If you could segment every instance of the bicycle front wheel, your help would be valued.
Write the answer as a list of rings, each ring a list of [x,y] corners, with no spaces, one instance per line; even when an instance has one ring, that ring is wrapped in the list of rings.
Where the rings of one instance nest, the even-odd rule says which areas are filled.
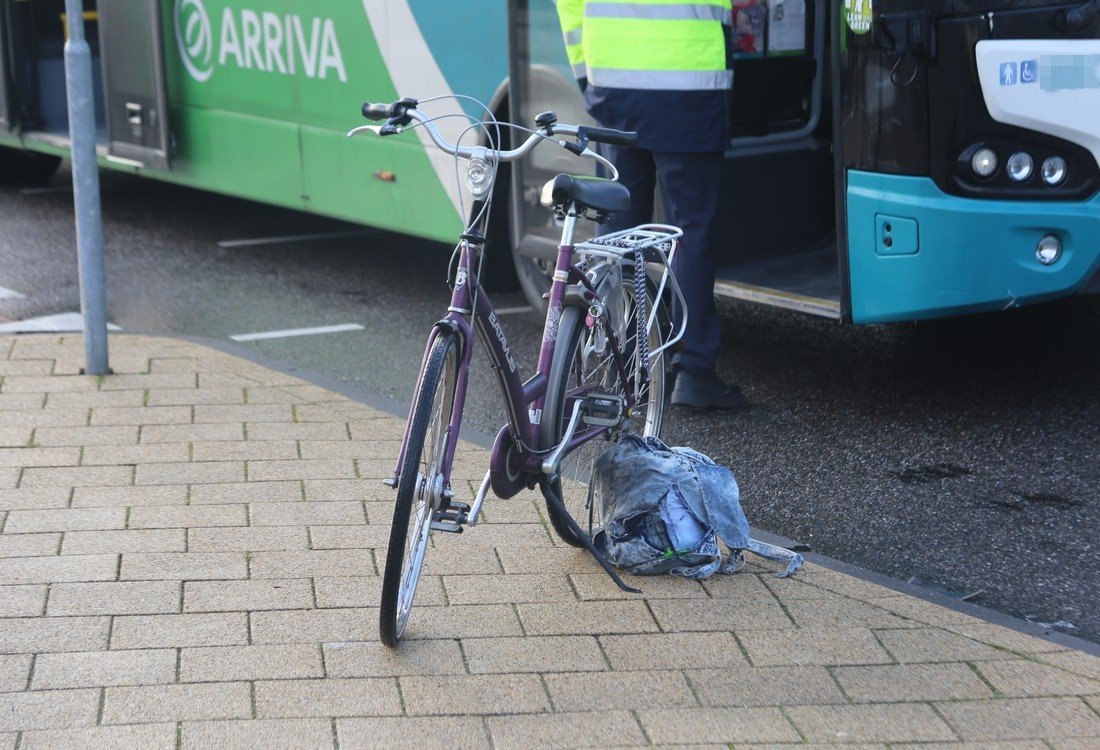
[[[429,543],[433,514],[440,508],[445,487],[442,466],[450,436],[449,429],[454,404],[458,367],[458,350],[456,336],[446,333],[439,336],[430,351],[417,394],[405,448],[384,571],[380,609],[380,637],[387,646],[395,647],[404,633]]]
[[[619,282],[607,280],[598,289],[603,300],[619,299],[620,311],[608,311],[619,323],[617,327],[627,381],[620,378],[614,363],[611,341],[597,323],[589,327],[586,310],[570,306],[563,313],[558,332],[558,345],[552,362],[540,436],[540,448],[551,449],[561,442],[577,399],[598,394],[635,398],[631,415],[619,429],[608,429],[563,457],[558,480],[551,486],[562,498],[566,511],[582,529],[600,526],[599,507],[588,507],[588,486],[596,459],[625,433],[659,437],[665,402],[665,351],[651,356],[648,382],[643,378],[639,357],[637,317],[638,311],[633,284],[622,285],[617,296],[608,286]],[[671,334],[671,320],[664,305],[654,299],[652,290],[646,289],[646,309],[648,350],[657,351]],[[570,528],[566,520],[548,503],[548,515],[554,529],[561,539],[572,546],[583,547],[584,543]],[[582,423],[577,433],[588,428]]]

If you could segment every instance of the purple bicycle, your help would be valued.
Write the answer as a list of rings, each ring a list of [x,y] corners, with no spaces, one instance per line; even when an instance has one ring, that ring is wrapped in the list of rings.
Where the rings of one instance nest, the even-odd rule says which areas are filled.
[[[485,133],[488,145],[462,147],[446,140],[416,100],[405,98],[391,104],[364,104],[363,116],[386,124],[356,128],[349,135],[369,131],[385,136],[421,126],[440,150],[466,162],[464,184],[475,200],[472,218],[456,247],[450,307],[430,333],[394,474],[386,483],[398,491],[383,578],[379,632],[385,645],[395,647],[405,631],[432,531],[455,532],[477,525],[480,509],[490,490],[499,498],[510,498],[525,489],[541,488],[554,531],[569,545],[587,548],[619,586],[630,591],[590,540],[600,509],[590,500],[587,486],[595,458],[626,432],[659,436],[665,400],[665,352],[683,335],[683,319],[674,323],[666,308],[669,298],[682,304],[683,296],[670,269],[681,232],[675,226],[645,225],[574,244],[578,219],[588,218],[603,223],[611,213],[629,208],[630,192],[618,182],[614,166],[587,147],[590,141],[632,146],[636,133],[558,123],[553,113],[538,115],[535,130],[496,121],[471,125]],[[542,342],[535,372],[524,381],[511,351],[503,325],[478,280],[497,164],[518,160],[541,144],[553,144],[604,165],[612,179],[559,174],[543,188],[541,200],[563,225],[550,289]],[[507,421],[496,437],[489,468],[472,503],[459,502],[451,486],[451,470],[460,431],[475,331],[491,361],[501,389]],[[525,131],[530,136],[513,151],[495,148],[502,126]],[[575,520],[587,516],[586,530]]]

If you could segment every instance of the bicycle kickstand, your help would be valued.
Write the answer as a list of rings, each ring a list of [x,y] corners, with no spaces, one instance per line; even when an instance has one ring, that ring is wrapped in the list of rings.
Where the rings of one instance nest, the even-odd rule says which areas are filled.
[[[553,489],[551,483],[552,477],[543,476],[540,480],[540,484],[545,496],[558,514],[566,523],[575,536],[584,542],[585,547],[599,563],[610,577],[622,590],[632,593],[642,593],[640,589],[625,584],[602,553],[594,546],[589,535],[584,532],[566,510],[562,499]]]

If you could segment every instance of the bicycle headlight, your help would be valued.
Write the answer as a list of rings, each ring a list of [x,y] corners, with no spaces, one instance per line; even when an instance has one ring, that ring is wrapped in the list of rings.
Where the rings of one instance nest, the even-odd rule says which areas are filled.
[[[487,197],[492,187],[494,171],[492,164],[481,158],[475,157],[468,160],[465,176],[465,184],[476,199],[483,199]]]

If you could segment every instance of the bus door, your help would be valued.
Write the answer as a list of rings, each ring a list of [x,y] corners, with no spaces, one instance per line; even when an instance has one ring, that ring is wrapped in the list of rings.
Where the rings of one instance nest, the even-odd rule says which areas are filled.
[[[833,140],[832,88],[828,78],[828,35],[830,6],[823,0],[733,0],[734,22],[729,43],[734,73],[724,177],[716,233],[719,240],[716,294],[839,319],[845,318],[847,292],[836,233],[836,191]],[[515,122],[530,125],[539,111],[554,110],[564,122],[590,122],[566,56],[553,0],[511,0],[511,115]],[[537,201],[541,185],[559,171],[576,171],[577,163],[555,149],[539,149],[513,172],[514,241],[521,283],[532,267],[544,269],[552,260],[560,230]]]
[[[37,0],[33,2],[14,0],[0,0],[0,39],[3,73],[0,90],[2,94],[0,132],[18,131],[23,138],[60,148],[68,147],[69,135],[64,55],[64,46],[67,38],[65,0]],[[97,131],[101,127],[102,91],[99,69],[98,13],[95,2],[86,1],[84,16],[86,35],[92,59],[93,94],[97,119]]]
[[[137,166],[168,167],[169,141],[160,20],[159,0],[84,0],[85,37],[90,50],[96,131],[100,154]],[[25,142],[38,142],[54,148],[69,148],[69,129],[64,50],[68,35],[65,0],[38,0],[34,2],[0,0],[0,134],[18,129]]]
[[[99,33],[108,155],[117,158],[156,168],[168,168],[170,155],[169,133],[162,44],[160,2],[156,0],[99,0]]]

